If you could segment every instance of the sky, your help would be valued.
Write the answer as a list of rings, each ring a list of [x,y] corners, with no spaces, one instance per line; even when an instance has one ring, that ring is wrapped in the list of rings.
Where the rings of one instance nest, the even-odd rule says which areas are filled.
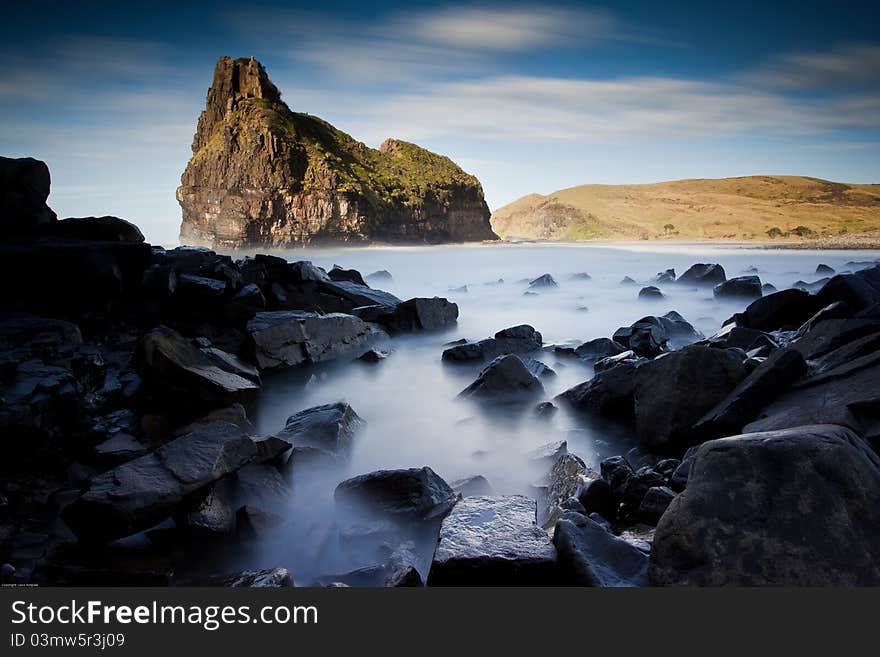
[[[880,2],[616,2],[612,3],[322,2],[138,2],[5,0],[0,35],[0,155],[45,159],[52,173],[50,204],[61,217],[113,214],[138,223],[148,240],[161,244],[176,243],[181,214],[174,195],[189,157],[193,133],[218,56],[255,57],[263,63],[291,109],[318,115],[373,147],[392,135],[449,156],[481,180],[489,206],[494,209],[530,192],[546,193],[584,183],[618,184],[762,174],[805,175],[847,182],[880,182]]]

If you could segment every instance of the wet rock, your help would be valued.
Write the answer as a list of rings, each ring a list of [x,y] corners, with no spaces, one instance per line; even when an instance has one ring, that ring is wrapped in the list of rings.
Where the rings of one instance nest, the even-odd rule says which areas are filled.
[[[681,492],[686,488],[694,458],[697,452],[699,446],[691,446],[685,453],[679,465],[672,474],[669,480],[669,484],[672,489],[677,492]]]
[[[744,432],[763,432],[808,424],[835,424],[845,426],[855,431],[871,444],[880,446],[880,425],[877,421],[877,409],[880,402],[880,355],[872,338],[866,337],[870,347],[867,354],[852,358],[840,358],[841,363],[804,379],[786,393],[762,409],[755,420],[744,427]],[[830,352],[826,358],[834,357],[834,352]],[[840,349],[849,351],[847,345]]]
[[[272,512],[254,506],[246,505],[240,507],[236,513],[236,530],[238,535],[246,540],[259,540],[274,535],[285,523],[284,518]]]
[[[788,289],[765,296],[751,303],[744,312],[735,316],[737,325],[764,331],[770,331],[786,327],[797,328],[823,306],[809,293],[796,289]]]
[[[674,269],[668,269],[663,272],[659,272],[655,277],[654,282],[658,284],[667,284],[675,282],[676,278],[676,274]]]
[[[371,363],[373,364],[378,363],[386,359],[390,355],[389,351],[377,349],[370,349],[358,358],[365,363]]]
[[[258,384],[228,369],[221,368],[216,363],[223,359],[210,358],[175,331],[166,327],[160,327],[148,333],[139,342],[134,358],[136,370],[152,395],[177,408],[183,403],[190,407],[206,409],[238,403],[249,404],[255,400],[259,388]]]
[[[393,306],[381,306],[375,305],[355,308],[352,312],[366,321],[373,321],[380,324],[385,328],[393,332],[417,331],[426,330],[439,330],[450,327],[456,323],[458,316],[458,305],[444,298],[434,297],[432,298],[415,298],[400,302]]]
[[[758,330],[739,326],[732,322],[723,327],[715,334],[707,339],[707,343],[713,346],[724,348],[729,348],[733,347],[743,349],[751,349],[754,343],[768,334]],[[777,346],[774,341],[772,344],[774,348]]]
[[[232,321],[245,323],[251,319],[259,312],[266,310],[267,306],[267,301],[260,287],[252,283],[244,286],[228,301],[225,307],[225,313]]]
[[[795,382],[807,374],[807,365],[800,353],[793,349],[784,349],[777,352],[760,364],[721,401],[700,419],[693,428],[693,433],[700,441],[740,433],[743,427],[756,418],[761,409],[791,388]]]
[[[559,409],[551,402],[541,402],[536,406],[534,414],[538,418],[548,420],[552,418]]]
[[[677,312],[672,311],[661,317],[651,316],[644,317],[628,327],[621,327],[614,333],[613,338],[616,342],[640,356],[653,357],[661,353],[668,348],[677,349],[704,337]]]
[[[523,356],[517,356],[523,363],[528,371],[534,376],[540,379],[547,379],[555,377],[557,374],[553,369],[536,359]]]
[[[624,456],[614,456],[604,459],[600,464],[600,470],[603,481],[604,479],[617,494],[621,492],[626,481],[634,474],[634,470]]]
[[[293,574],[287,569],[282,567],[258,570],[246,570],[230,574],[215,576],[204,581],[200,581],[196,585],[209,586],[215,586],[231,588],[289,588],[294,586]]]
[[[567,446],[567,441],[561,440],[542,445],[535,449],[530,451],[526,454],[526,458],[531,461],[540,462],[555,463],[560,456],[568,453]]]
[[[279,438],[292,444],[298,448],[306,447],[316,449],[343,458],[350,456],[355,438],[366,427],[366,423],[347,402],[337,402],[306,409],[288,418],[284,429],[277,434]]]
[[[568,512],[557,522],[553,536],[553,543],[557,550],[561,581],[565,584],[579,586],[624,587],[648,585],[648,556],[625,541],[612,535],[596,522],[578,513]]]
[[[231,477],[219,481],[211,487],[195,508],[187,513],[183,522],[194,537],[219,538],[231,536],[236,532],[236,514],[237,506],[234,500],[233,483]]]
[[[555,525],[557,519],[561,516],[563,511],[562,506],[569,498],[576,497],[581,487],[586,480],[587,468],[583,460],[574,454],[566,453],[558,456],[554,462],[547,479],[547,491],[544,508],[539,511],[538,520],[544,528],[549,528]]]
[[[344,358],[354,359],[365,352],[377,341],[388,338],[384,332],[352,315],[333,313],[322,315],[316,313],[297,311],[260,312],[246,325],[257,364],[261,369],[269,369],[277,367],[322,362]]]
[[[577,497],[571,497],[561,503],[560,508],[563,512],[568,511],[573,511],[579,513],[583,515],[588,515],[585,509]]]
[[[746,376],[741,359],[728,351],[693,345],[638,367],[635,372],[634,400],[637,438],[642,446],[656,450],[667,448],[677,441],[685,439],[688,431],[702,416],[725,398]]]
[[[638,298],[642,300],[663,300],[665,297],[659,288],[652,286],[648,286],[641,289],[638,294]]]
[[[623,362],[609,369],[599,372],[590,380],[563,392],[555,399],[580,412],[618,419],[632,419],[634,410],[634,396],[635,376],[638,366],[629,362]]]
[[[154,452],[119,466],[94,478],[86,492],[63,510],[63,519],[80,539],[87,542],[104,541],[129,535],[152,526],[164,519],[190,494],[234,472],[256,456],[256,446],[238,427],[227,423],[217,422],[168,443]]]
[[[831,267],[825,264],[819,264],[816,269],[815,273],[818,275],[823,275],[836,274],[835,270]]]
[[[457,493],[464,497],[474,496],[489,495],[493,494],[494,490],[486,478],[481,475],[477,475],[457,480],[450,483],[451,488]]]
[[[577,347],[573,353],[586,362],[592,363],[607,357],[619,354],[628,350],[624,346],[608,338],[598,338],[586,342]]]
[[[672,489],[666,486],[656,486],[650,488],[645,494],[639,506],[637,514],[640,519],[649,524],[656,525],[676,495]]]
[[[249,463],[236,471],[232,477],[232,494],[235,506],[239,507],[243,505],[253,506],[282,516],[287,508],[291,491],[287,482],[275,466],[264,463]]]
[[[666,477],[649,466],[643,466],[628,475],[620,487],[614,490],[620,496],[624,507],[620,510],[625,514],[636,514],[645,496],[651,488],[666,485]]]
[[[853,317],[852,311],[845,302],[838,301],[822,308],[800,326],[793,339],[801,338],[811,331],[822,322],[826,320],[837,319],[848,319]]]
[[[337,506],[352,511],[407,520],[438,518],[444,516],[455,503],[457,496],[447,483],[428,467],[417,469],[382,470],[362,475],[344,481],[335,488],[335,499]]]
[[[522,495],[494,497],[467,497],[458,502],[442,523],[439,540],[428,576],[428,586],[521,586],[552,585],[556,578],[556,552],[546,532],[536,525],[534,501]]]
[[[607,519],[614,519],[617,515],[617,509],[619,502],[616,495],[613,493],[611,485],[604,479],[599,478],[588,480],[583,486],[578,496],[578,500],[585,510],[585,515],[596,513]]]
[[[722,266],[718,264],[713,264],[699,263],[693,265],[678,278],[677,282],[682,284],[705,285],[714,285],[726,281],[726,275]]]
[[[329,279],[336,281],[346,281],[358,284],[363,286],[367,286],[367,284],[360,273],[354,269],[345,269],[335,265],[328,273]]]
[[[741,276],[730,279],[715,286],[712,292],[716,298],[725,298],[748,299],[760,298],[763,294],[761,281],[758,276]]]
[[[835,275],[815,294],[819,307],[826,306],[836,301],[844,301],[853,311],[857,312],[874,304],[880,302],[880,264],[872,267],[860,270],[852,274]]]
[[[545,274],[529,281],[529,290],[535,290],[558,288],[558,284],[550,274]]]
[[[422,578],[417,566],[420,560],[415,551],[415,544],[411,541],[407,541],[394,550],[385,565],[386,571],[383,584],[386,587],[420,587],[424,585]]]
[[[452,345],[444,351],[442,357],[444,361],[455,362],[492,359],[502,355],[513,354],[525,354],[534,352],[543,346],[543,339],[541,334],[529,325],[521,325],[501,330],[492,337],[477,342]]]
[[[513,354],[509,354],[495,359],[480,373],[476,380],[459,394],[459,398],[495,401],[515,401],[532,397],[542,394],[544,390],[540,381],[527,367],[519,357]]]
[[[115,434],[103,442],[94,447],[96,457],[102,461],[117,464],[122,463],[143,456],[149,450],[149,446],[132,436],[128,434],[120,432]]]
[[[623,363],[627,363],[636,366],[648,361],[648,359],[637,356],[632,350],[627,350],[616,355],[600,359],[594,363],[594,369],[595,373],[603,372]]]
[[[236,426],[249,435],[256,433],[256,430],[249,420],[245,408],[240,404],[233,404],[228,407],[217,409],[194,421],[172,431],[173,437],[178,437],[192,432],[216,422],[224,422],[232,424]]]
[[[651,557],[650,576],[653,584],[718,585],[833,586],[878,585],[880,575],[880,459],[850,430],[830,424],[730,437],[705,443],[697,453],[686,490],[674,500],[658,524]]]

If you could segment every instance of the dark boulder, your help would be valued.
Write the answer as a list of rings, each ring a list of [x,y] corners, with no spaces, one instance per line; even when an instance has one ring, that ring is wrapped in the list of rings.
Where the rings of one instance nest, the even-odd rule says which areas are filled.
[[[836,273],[833,268],[825,264],[819,264],[816,269],[815,273],[818,275],[832,275]]]
[[[577,495],[586,480],[587,468],[583,460],[574,454],[566,453],[558,456],[553,463],[546,481],[547,491],[543,506],[538,512],[538,521],[545,529],[553,527],[564,511],[563,506],[567,500]]]
[[[382,470],[358,476],[341,482],[335,489],[335,499],[337,507],[357,512],[380,516],[387,516],[402,520],[416,520],[443,517],[455,503],[457,495],[444,480],[428,467],[417,469]]]
[[[669,269],[658,273],[653,280],[654,283],[661,284],[667,284],[675,282],[676,278],[676,274],[674,269]]]
[[[39,227],[56,221],[56,215],[46,203],[50,190],[50,175],[48,167],[44,162],[31,158],[15,158],[0,157],[0,217],[4,239],[17,235],[31,233]]]
[[[701,418],[694,426],[693,433],[700,441],[740,433],[745,425],[755,419],[761,409],[787,391],[800,379],[807,374],[807,365],[802,355],[794,349],[784,349],[776,352],[759,365],[720,402]]]
[[[277,433],[278,437],[298,448],[307,447],[324,451],[339,457],[346,458],[350,455],[355,437],[365,428],[366,423],[347,402],[337,402],[306,409],[288,418],[284,429]]]
[[[677,494],[672,489],[666,486],[655,486],[648,489],[642,499],[638,508],[637,515],[644,522],[655,526]]]
[[[849,319],[853,317],[852,309],[844,302],[839,301],[826,306],[818,311],[801,325],[797,331],[793,339],[797,339],[802,337],[811,331],[823,321],[833,319]]]
[[[487,495],[492,495],[494,491],[493,488],[486,478],[481,475],[477,475],[457,480],[450,483],[451,488],[457,493],[464,497]]]
[[[338,313],[322,315],[316,313],[299,311],[272,311],[259,313],[246,325],[257,365],[262,369],[328,361],[343,358],[354,359],[366,351],[376,342],[388,337],[383,331],[355,316]]]
[[[460,398],[494,401],[515,401],[532,397],[542,394],[544,390],[540,380],[534,375],[517,355],[509,354],[495,359],[484,369],[480,373],[476,380],[459,394]]]
[[[824,305],[813,296],[804,291],[796,289],[788,289],[765,296],[751,303],[744,312],[736,316],[736,323],[740,326],[766,331],[770,331],[785,328],[795,329],[808,319]]]
[[[625,457],[619,455],[604,459],[600,464],[600,471],[603,480],[607,482],[614,492],[620,494],[626,481],[635,473],[632,467]]]
[[[576,411],[610,418],[631,419],[634,411],[634,397],[635,375],[638,366],[629,362],[623,362],[609,369],[598,372],[592,379],[567,390],[555,398]]]
[[[359,271],[352,269],[345,269],[335,265],[328,273],[329,279],[336,281],[346,281],[358,284],[366,287],[367,285]]]
[[[129,535],[153,526],[167,517],[191,494],[234,472],[253,459],[257,452],[255,444],[240,428],[227,423],[217,422],[167,443],[156,451],[119,466],[94,478],[85,493],[64,509],[63,517],[68,526],[85,542],[104,541]]]
[[[624,346],[609,338],[598,338],[583,343],[573,351],[575,355],[586,362],[593,363],[610,356],[615,356],[628,350]]]
[[[758,276],[741,276],[730,279],[715,286],[713,290],[713,295],[717,298],[752,299],[761,297],[763,293],[761,281]]]
[[[139,375],[154,396],[174,405],[175,408],[186,407],[206,410],[236,403],[249,404],[254,401],[260,385],[232,371],[233,367],[220,368],[217,363],[222,361],[210,358],[175,331],[166,327],[160,327],[146,334],[138,344],[135,356],[135,366]]]
[[[677,283],[685,284],[706,285],[714,285],[726,281],[726,275],[723,267],[719,264],[713,264],[699,263],[693,265],[677,279]]]
[[[625,587],[648,585],[648,556],[624,540],[613,535],[591,519],[575,512],[566,512],[557,523],[553,535],[553,543],[557,551],[561,583],[576,586]]]
[[[51,232],[54,236],[70,239],[96,241],[127,242],[140,243],[144,242],[144,236],[136,225],[123,219],[112,216],[96,217],[66,218],[51,225]]]
[[[666,298],[658,287],[652,286],[648,286],[641,289],[638,294],[638,298],[644,300],[662,300]]]
[[[546,532],[536,525],[536,508],[534,500],[516,495],[497,497],[467,497],[458,502],[443,522],[428,578],[428,586],[529,586],[552,585],[556,580],[556,551]]]
[[[697,453],[686,490],[673,501],[657,525],[650,565],[651,582],[658,585],[753,586],[847,586],[880,584],[880,459],[853,431],[831,424],[722,438],[702,445]]]
[[[617,514],[617,508],[619,504],[617,497],[613,492],[610,484],[604,479],[590,479],[583,486],[578,496],[578,500],[583,507],[587,515],[593,513],[597,513],[607,519],[614,519]]]
[[[456,324],[459,312],[457,304],[440,297],[431,298],[413,298],[393,306],[368,306],[360,308],[355,308],[352,312],[356,315],[368,321],[374,321],[393,332],[432,330],[440,330]]]
[[[704,338],[701,334],[677,312],[672,311],[661,317],[651,316],[644,317],[628,327],[621,327],[613,335],[614,341],[633,351],[640,356],[653,357],[668,349],[676,349]]]
[[[659,450],[671,447],[675,443],[686,438],[689,430],[703,415],[720,402],[746,377],[741,358],[729,351],[696,345],[692,345],[642,365],[635,370],[634,399],[637,437],[641,445],[650,449]]]
[[[442,357],[444,361],[453,362],[493,359],[499,356],[510,354],[525,354],[533,352],[539,349],[543,346],[542,334],[529,325],[518,325],[497,332],[493,338],[489,338],[476,342],[450,345],[443,353]]]
[[[857,271],[852,274],[835,275],[816,294],[819,307],[826,306],[836,301],[844,301],[853,311],[857,312],[874,304],[880,302],[880,264]]]

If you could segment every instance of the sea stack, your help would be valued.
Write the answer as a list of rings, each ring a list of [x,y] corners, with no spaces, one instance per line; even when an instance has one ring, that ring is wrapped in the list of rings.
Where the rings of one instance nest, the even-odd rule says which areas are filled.
[[[205,109],[200,116],[192,146],[193,155],[183,174],[177,196],[182,208],[181,243],[222,249],[301,246],[316,243],[351,242],[446,243],[497,239],[489,224],[490,213],[478,178],[466,173],[451,160],[404,141],[388,139],[376,151],[319,118],[290,110],[258,60],[221,57],[216,65]]]

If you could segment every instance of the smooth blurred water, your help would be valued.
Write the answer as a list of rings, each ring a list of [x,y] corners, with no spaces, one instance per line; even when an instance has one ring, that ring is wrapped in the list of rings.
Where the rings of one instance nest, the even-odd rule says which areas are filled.
[[[332,534],[332,491],[343,478],[379,469],[429,466],[448,481],[476,474],[484,475],[498,493],[527,493],[541,475],[522,457],[526,451],[555,440],[567,439],[569,450],[595,466],[604,456],[625,452],[633,443],[612,426],[591,425],[560,410],[550,422],[533,419],[530,405],[520,414],[490,415],[476,405],[455,398],[476,376],[482,365],[452,366],[440,362],[444,343],[460,338],[481,339],[505,327],[526,323],[542,332],[545,344],[578,342],[608,335],[646,315],[659,315],[675,309],[708,337],[746,303],[714,300],[711,288],[661,284],[666,300],[639,301],[638,290],[659,272],[674,267],[678,276],[696,262],[719,262],[730,277],[757,272],[762,281],[783,289],[800,280],[815,282],[819,262],[843,272],[848,261],[876,260],[878,252],[782,251],[713,246],[629,245],[614,246],[526,244],[522,245],[401,247],[291,251],[282,254],[290,260],[309,260],[328,270],[335,264],[367,274],[382,269],[390,271],[394,281],[373,284],[402,298],[444,296],[460,305],[458,326],[442,333],[425,333],[394,337],[389,346],[395,351],[378,365],[359,362],[332,365],[313,370],[291,370],[269,378],[254,420],[264,434],[282,428],[287,417],[307,407],[345,399],[368,424],[357,440],[350,462],[343,471],[316,473],[310,482],[295,482],[286,538],[267,547],[258,559],[267,566],[288,565],[302,582],[318,575],[368,565],[369,559],[337,551]],[[559,359],[549,349],[535,356],[557,371],[557,378],[544,381],[547,399],[593,376],[591,368],[573,359]],[[527,281],[547,272],[553,276],[560,287],[524,297]],[[620,285],[625,275],[637,280],[638,286]],[[574,280],[573,274],[590,273],[591,280]],[[467,285],[467,292],[449,291]]]

